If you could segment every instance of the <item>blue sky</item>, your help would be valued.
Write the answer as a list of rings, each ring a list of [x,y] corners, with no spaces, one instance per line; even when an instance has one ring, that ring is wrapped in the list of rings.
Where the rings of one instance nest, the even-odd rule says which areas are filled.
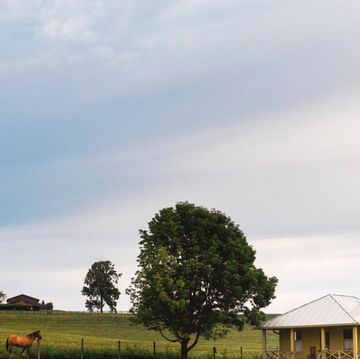
[[[236,0],[111,1],[92,0],[84,1],[0,0],[0,40],[2,47],[0,62],[0,288],[10,296],[23,292],[52,302],[61,309],[84,309],[84,300],[80,293],[85,273],[95,260],[110,259],[123,274],[120,285],[123,293],[136,269],[139,232],[160,208],[185,200],[224,211],[239,224],[258,253],[257,264],[280,279],[277,298],[268,310],[280,312],[329,292],[360,295],[359,281],[355,273],[360,258],[359,229],[360,84],[359,3],[355,1],[266,1]],[[129,309],[129,299],[122,294],[118,309]],[[24,279],[25,274],[35,278],[30,284]]]

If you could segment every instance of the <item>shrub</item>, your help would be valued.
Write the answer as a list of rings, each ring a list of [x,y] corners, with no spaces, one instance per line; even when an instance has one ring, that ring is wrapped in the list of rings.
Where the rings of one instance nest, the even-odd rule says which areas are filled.
[[[44,309],[47,310],[53,310],[53,303],[52,302],[48,302],[47,304],[46,302]]]
[[[39,311],[41,306],[39,304],[35,305],[19,304],[0,304],[0,310],[7,311]]]

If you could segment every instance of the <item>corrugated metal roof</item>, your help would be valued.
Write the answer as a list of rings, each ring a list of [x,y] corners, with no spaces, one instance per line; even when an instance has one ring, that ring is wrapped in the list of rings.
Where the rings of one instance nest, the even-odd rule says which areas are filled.
[[[360,324],[360,299],[352,296],[338,295],[329,294],[316,300],[271,319],[261,327],[275,329],[293,327],[316,326],[345,325],[351,325],[356,323]]]

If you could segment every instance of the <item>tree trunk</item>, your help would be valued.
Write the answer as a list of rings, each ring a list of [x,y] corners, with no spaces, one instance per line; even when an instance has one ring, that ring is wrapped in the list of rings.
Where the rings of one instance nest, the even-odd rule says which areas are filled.
[[[188,347],[189,339],[183,339],[181,342],[181,359],[187,359],[188,357]]]
[[[103,309],[104,303],[103,304],[103,299],[101,296],[100,301],[100,312],[103,313]]]

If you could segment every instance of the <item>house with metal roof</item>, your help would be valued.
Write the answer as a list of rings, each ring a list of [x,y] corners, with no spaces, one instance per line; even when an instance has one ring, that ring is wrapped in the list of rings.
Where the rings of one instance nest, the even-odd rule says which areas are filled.
[[[269,320],[261,327],[263,340],[263,359],[360,359],[359,347],[360,335],[360,299],[352,296],[338,295],[332,295],[330,294],[325,296]],[[267,331],[272,331],[279,335],[279,350],[268,350],[267,341]]]

